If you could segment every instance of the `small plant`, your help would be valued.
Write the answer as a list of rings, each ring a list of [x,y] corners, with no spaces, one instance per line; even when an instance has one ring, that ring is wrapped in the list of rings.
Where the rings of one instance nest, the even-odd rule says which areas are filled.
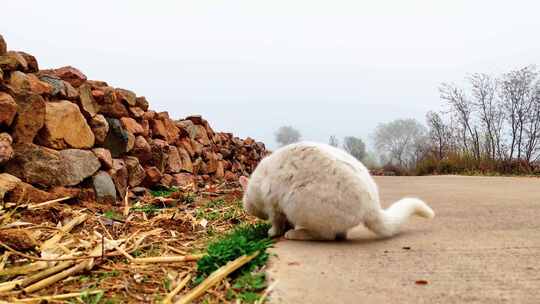
[[[265,250],[272,245],[272,241],[267,234],[270,225],[266,223],[257,223],[259,224],[241,226],[222,238],[213,242],[208,246],[207,253],[203,258],[198,261],[197,265],[198,271],[198,275],[195,281],[199,283],[206,277],[220,267],[241,256],[251,254],[256,251],[260,251],[259,255],[249,263],[234,273],[233,276],[251,271],[257,267],[265,265],[268,259],[268,254]]]
[[[172,194],[178,191],[179,189],[175,187],[168,188],[166,187],[161,186],[156,188],[155,188],[150,191],[150,194],[155,197],[168,197]]]
[[[103,298],[104,294],[103,292],[98,292],[100,293],[91,294],[87,293],[83,293],[80,298],[81,301],[86,304],[98,304],[101,300]]]
[[[168,292],[171,291],[172,283],[171,279],[167,278],[166,277],[163,281],[163,285],[164,289]]]
[[[229,300],[238,299],[246,303],[252,303],[258,301],[260,298],[259,292],[266,288],[266,277],[264,273],[249,273],[249,272],[242,275],[236,279],[232,285],[232,288],[227,291],[226,298]]]
[[[196,196],[194,193],[188,192],[190,193],[185,194],[183,197],[184,202],[187,204],[191,204],[195,202]]]
[[[146,206],[138,207],[134,207],[130,209],[133,211],[138,212],[142,212],[148,215],[153,215],[159,212],[162,208],[160,208],[154,205],[144,205]]]
[[[122,215],[121,215],[117,213],[113,210],[108,210],[103,213],[103,216],[111,220],[118,220],[122,219]]]

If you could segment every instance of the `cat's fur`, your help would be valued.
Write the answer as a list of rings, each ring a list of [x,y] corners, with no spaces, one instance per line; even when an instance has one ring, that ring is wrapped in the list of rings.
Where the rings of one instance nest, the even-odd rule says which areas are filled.
[[[363,164],[344,151],[324,144],[303,142],[286,146],[277,150],[261,161],[249,179],[241,176],[240,181],[244,189],[243,206],[248,213],[263,219],[269,219],[273,227],[268,231],[271,237],[285,235],[286,239],[307,240],[332,240],[345,235],[349,229],[362,224],[380,236],[388,237],[398,233],[401,225],[413,214],[428,218],[434,217],[434,211],[422,201],[415,198],[403,198],[385,210],[381,209],[377,185]],[[289,224],[294,228],[287,231]]]

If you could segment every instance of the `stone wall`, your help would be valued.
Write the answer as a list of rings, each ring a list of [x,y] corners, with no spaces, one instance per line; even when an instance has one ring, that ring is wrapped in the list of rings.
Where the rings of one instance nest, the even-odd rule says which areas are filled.
[[[8,50],[5,42],[0,34],[0,199],[20,202],[25,200],[42,201],[68,193],[103,202],[114,202],[122,199],[128,188],[164,186],[180,186],[212,180],[236,180],[239,175],[248,175],[266,153],[265,145],[250,138],[242,140],[229,133],[215,132],[207,121],[199,116],[192,116],[177,120],[170,118],[168,113],[151,111],[146,98],[126,89],[112,87],[102,81],[90,80],[79,70],[70,66],[47,70],[40,70],[36,58],[28,53]]]

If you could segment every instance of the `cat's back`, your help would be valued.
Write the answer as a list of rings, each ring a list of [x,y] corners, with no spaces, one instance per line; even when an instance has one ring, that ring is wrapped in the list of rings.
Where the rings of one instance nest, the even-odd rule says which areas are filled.
[[[368,170],[358,161],[353,157],[344,151],[324,144],[309,142],[301,142],[288,145],[277,150],[263,160],[259,166],[263,175],[276,179],[282,179],[286,181],[302,182],[304,180],[325,180],[335,177],[344,179],[358,177],[358,175],[369,175]]]

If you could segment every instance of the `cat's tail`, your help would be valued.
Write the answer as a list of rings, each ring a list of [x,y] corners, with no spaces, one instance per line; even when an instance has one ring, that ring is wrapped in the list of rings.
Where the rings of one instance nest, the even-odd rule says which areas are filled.
[[[430,219],[436,216],[434,212],[426,203],[419,199],[415,198],[404,198],[396,202],[386,209],[381,209],[374,215],[366,219],[365,223],[366,227],[375,233],[380,236],[387,237],[393,236],[399,232],[400,228],[408,219],[412,214]]]

